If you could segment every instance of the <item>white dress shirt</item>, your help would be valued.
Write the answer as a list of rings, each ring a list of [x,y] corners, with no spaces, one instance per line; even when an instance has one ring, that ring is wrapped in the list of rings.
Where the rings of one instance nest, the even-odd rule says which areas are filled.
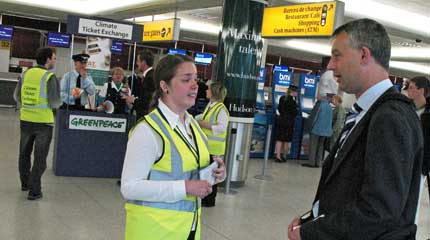
[[[221,110],[219,111],[216,124],[212,125],[211,126],[211,130],[213,133],[215,135],[223,133],[227,131],[228,123],[228,115],[225,109],[226,108],[221,108]],[[219,102],[215,101],[209,103],[209,110]],[[194,118],[201,120],[203,119],[203,115],[201,113]]]
[[[182,200],[186,198],[185,180],[167,181],[161,181],[147,180],[148,175],[155,161],[161,156],[163,149],[162,139],[145,121],[136,126],[129,139],[122,172],[121,183],[121,193],[125,199],[158,202],[174,202]],[[190,124],[190,120],[188,114],[185,115],[185,123],[186,127],[182,124],[178,115],[171,111],[159,98],[159,108],[166,118],[173,131],[177,126],[192,146],[195,146],[194,142],[188,134],[191,133]]]

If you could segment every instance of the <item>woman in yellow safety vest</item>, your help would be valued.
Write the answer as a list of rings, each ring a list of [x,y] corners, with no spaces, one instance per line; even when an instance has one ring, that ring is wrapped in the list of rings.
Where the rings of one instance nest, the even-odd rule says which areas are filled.
[[[211,191],[211,185],[205,180],[200,179],[199,170],[203,168],[209,164],[209,151],[207,145],[207,139],[197,122],[186,110],[194,105],[198,89],[196,78],[198,73],[191,57],[180,55],[169,55],[160,60],[154,71],[154,80],[158,88],[154,95],[155,100],[154,109],[148,114],[144,116],[130,132],[121,180],[121,193],[127,201],[125,206],[126,214],[125,240],[173,240],[200,239],[200,231],[201,227],[200,218],[200,199],[208,195]],[[224,163],[221,159],[217,159],[219,167],[214,169],[212,174],[218,182],[224,179],[225,173]]]
[[[225,153],[226,139],[229,116],[229,112],[223,103],[225,96],[226,98],[227,91],[221,82],[215,82],[210,79],[207,83],[208,88],[206,91],[206,96],[210,101],[201,115],[196,116],[199,124],[208,138],[209,146],[209,151],[211,158],[210,163],[214,162],[218,158],[222,158]],[[202,199],[202,206],[207,207],[214,207],[217,193],[217,185],[212,185],[212,192],[206,197]]]

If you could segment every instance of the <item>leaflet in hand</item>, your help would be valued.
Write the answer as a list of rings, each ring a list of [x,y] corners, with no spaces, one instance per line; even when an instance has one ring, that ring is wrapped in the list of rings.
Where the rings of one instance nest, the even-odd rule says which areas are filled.
[[[214,185],[216,183],[216,179],[213,175],[212,177],[213,172],[213,168],[214,169],[218,168],[218,162],[214,161],[216,162],[214,162],[208,166],[200,170],[199,175],[200,173],[200,180],[204,180],[208,181],[211,185]]]

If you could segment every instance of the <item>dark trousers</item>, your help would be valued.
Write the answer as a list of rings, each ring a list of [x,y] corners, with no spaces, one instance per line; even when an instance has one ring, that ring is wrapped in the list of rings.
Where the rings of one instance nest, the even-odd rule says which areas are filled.
[[[313,165],[314,166],[320,166],[324,156],[324,145],[326,138],[327,137],[310,134],[309,149],[309,164]]]
[[[20,124],[20,134],[19,161],[19,168],[20,178],[22,186],[29,186],[30,191],[37,194],[41,192],[41,178],[46,168],[46,161],[52,137],[52,133],[53,127],[43,123],[36,123],[21,121]],[[31,156],[33,149],[34,146],[34,159],[33,166],[31,166]]]
[[[202,200],[202,205],[205,206],[214,206],[215,204],[217,193],[217,184],[216,184],[212,186],[212,192],[204,198]],[[210,163],[212,163],[214,162],[213,157],[213,155],[210,155]]]

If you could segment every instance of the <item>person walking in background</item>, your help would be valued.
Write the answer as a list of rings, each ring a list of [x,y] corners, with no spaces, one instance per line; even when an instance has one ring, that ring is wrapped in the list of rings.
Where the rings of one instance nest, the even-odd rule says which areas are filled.
[[[337,86],[334,81],[333,76],[333,72],[329,70],[324,73],[323,74],[318,84],[318,92],[317,101],[314,107],[311,112],[308,120],[309,124],[310,139],[309,144],[309,163],[302,164],[302,166],[315,168],[320,167],[324,157],[324,150],[325,142],[330,138],[332,134],[332,130],[333,110],[328,100],[328,95],[334,95],[337,91]]]
[[[323,164],[320,181],[312,207],[308,217],[294,218],[288,227],[288,235],[291,240],[304,239],[320,240],[335,239],[366,240],[370,239],[387,240],[406,240],[415,239],[416,227],[414,223],[418,200],[423,152],[423,138],[419,120],[409,99],[397,91],[389,79],[389,64],[391,49],[390,39],[384,27],[379,23],[370,19],[360,19],[346,23],[335,30],[333,36],[331,58],[327,68],[332,70],[341,90],[350,94],[355,94],[357,100],[347,117],[341,136]]]
[[[226,140],[229,117],[229,112],[223,102],[227,94],[227,90],[221,82],[214,82],[210,80],[207,82],[208,88],[206,91],[206,96],[210,101],[201,115],[196,116],[196,119],[208,139],[210,158],[210,163],[214,162],[216,158],[224,159],[224,157],[226,146]],[[202,206],[207,207],[211,207],[215,206],[217,191],[217,186],[215,183],[212,187],[212,192],[206,197],[202,199]]]
[[[61,105],[60,90],[59,83],[55,75],[48,71],[54,68],[56,61],[56,55],[51,48],[39,48],[36,54],[36,58],[37,66],[29,69],[23,73],[19,80],[14,93],[14,98],[20,110],[20,135],[19,158],[19,169],[22,191],[29,191],[28,196],[28,200],[34,200],[42,198],[41,178],[46,168],[46,160],[51,142],[54,119],[53,109],[57,108]],[[34,145],[34,160],[32,167],[31,160]]]
[[[420,198],[421,200],[426,179],[428,184],[430,182],[430,178],[429,174],[430,168],[430,103],[429,99],[430,91],[430,84],[429,79],[423,76],[418,76],[410,79],[408,84],[407,91],[408,97],[414,102],[416,109],[416,114],[420,117],[423,131],[424,141],[424,155],[422,167],[422,174],[420,190]],[[430,188],[428,188],[429,199],[430,197]],[[427,212],[427,216],[430,216],[429,210]],[[418,218],[418,212],[417,214],[417,220]]]
[[[134,106],[132,111],[136,111],[136,116],[137,120],[138,120],[151,111],[150,105],[152,98],[157,86],[155,84],[153,75],[154,73],[153,68],[154,60],[154,56],[152,52],[148,50],[145,50],[138,53],[136,61],[137,67],[137,72],[143,72],[141,77],[137,74],[133,72],[133,82],[131,81],[132,77],[131,75],[128,80],[132,86],[132,96],[124,96],[127,103]]]
[[[337,140],[340,135],[341,132],[344,125],[346,115],[346,111],[342,104],[343,101],[341,96],[337,95],[334,95],[332,99],[332,103],[335,107],[333,111],[333,120],[332,124],[333,132],[329,142],[329,147],[328,151],[329,151],[334,147]]]
[[[130,132],[121,179],[121,191],[123,196],[127,201],[125,206],[126,214],[125,240],[155,240],[200,239],[201,217],[200,199],[206,197],[212,190],[210,183],[206,180],[200,180],[200,170],[209,164],[210,155],[207,143],[207,138],[195,119],[186,110],[194,105],[198,90],[197,79],[197,71],[192,58],[182,55],[166,55],[159,63],[154,71],[154,79],[158,87],[155,93],[154,110],[144,116]],[[225,167],[222,159],[215,158],[219,165],[212,171],[217,183],[225,178]]]
[[[79,110],[85,110],[85,106],[88,102],[88,96],[94,96],[96,92],[94,81],[90,75],[88,75],[86,67],[87,66],[87,62],[90,56],[87,54],[77,54],[72,56],[74,63],[75,69],[72,71],[66,73],[61,80],[61,97],[63,102],[62,109]],[[95,106],[90,106],[90,108],[95,108]]]
[[[99,95],[100,97],[105,98],[105,102],[107,100],[112,102],[114,106],[114,112],[112,113],[119,114],[123,114],[127,113],[127,109],[126,100],[122,97],[126,96],[130,96],[131,92],[125,79],[124,78],[124,70],[120,67],[116,67],[111,70],[112,80],[105,83],[102,89],[100,90]]]
[[[275,144],[276,157],[275,162],[285,162],[288,155],[289,149],[289,142],[291,142],[294,128],[295,119],[298,113],[298,107],[297,103],[295,99],[297,96],[297,87],[291,84],[287,90],[286,95],[280,98],[276,114],[276,128],[275,132],[276,146]]]

